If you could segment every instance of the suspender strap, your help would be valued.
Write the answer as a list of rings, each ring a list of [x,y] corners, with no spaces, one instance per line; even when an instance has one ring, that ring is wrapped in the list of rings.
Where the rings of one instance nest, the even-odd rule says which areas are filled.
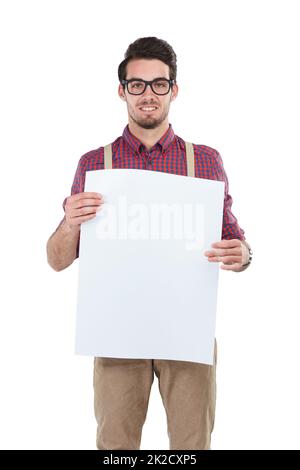
[[[189,142],[185,142],[186,153],[187,167],[187,176],[194,177],[195,177],[195,172],[194,153],[193,144]],[[111,144],[109,144],[104,147],[104,169],[112,169],[112,148]]]
[[[185,142],[186,151],[187,169],[187,176],[194,177],[195,177],[195,172],[194,153],[193,144],[189,142]]]
[[[104,147],[104,169],[112,169],[112,148],[111,144],[109,144]]]

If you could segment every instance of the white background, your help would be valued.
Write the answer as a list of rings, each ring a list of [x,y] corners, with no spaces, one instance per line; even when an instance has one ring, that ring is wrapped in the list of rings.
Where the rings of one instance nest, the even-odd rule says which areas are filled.
[[[298,278],[299,196],[298,182],[299,154],[299,17],[297,0],[195,1],[182,2],[153,0],[149,2],[55,1],[8,1],[1,1],[0,14],[1,74],[0,100],[1,126],[1,231],[0,417],[0,448],[5,449],[94,449],[96,426],[93,413],[92,358],[74,356],[75,312],[78,264],[56,274],[46,261],[46,241],[63,216],[62,201],[69,193],[79,158],[85,152],[111,142],[120,136],[127,122],[126,106],[117,95],[117,69],[129,44],[139,37],[154,36],[167,40],[177,53],[179,96],[171,105],[170,120],[176,134],[193,143],[210,145],[221,153],[229,179],[234,211],[255,253],[252,268],[242,273],[220,272],[217,331],[219,349],[217,414],[212,443],[213,449],[299,449],[300,393],[299,364],[299,282]],[[155,378],[142,439],[143,449],[168,449],[168,442],[165,414]]]

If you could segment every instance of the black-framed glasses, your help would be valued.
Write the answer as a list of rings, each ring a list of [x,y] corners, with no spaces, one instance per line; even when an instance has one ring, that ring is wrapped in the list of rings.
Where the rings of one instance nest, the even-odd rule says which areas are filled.
[[[164,78],[158,78],[151,81],[147,81],[140,79],[133,79],[135,78],[127,80],[120,80],[123,87],[127,86],[128,93],[135,95],[139,95],[144,93],[148,85],[150,85],[151,89],[155,94],[160,95],[165,95],[169,93],[170,89],[174,84],[176,80],[172,80]]]

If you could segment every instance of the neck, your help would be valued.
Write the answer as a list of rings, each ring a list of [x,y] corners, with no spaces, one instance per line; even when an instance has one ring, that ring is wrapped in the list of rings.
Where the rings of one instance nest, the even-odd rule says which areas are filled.
[[[168,120],[163,121],[157,128],[153,129],[145,129],[136,124],[134,121],[130,120],[128,124],[130,132],[143,143],[148,150],[152,148],[156,143],[165,133],[169,129],[169,124]]]

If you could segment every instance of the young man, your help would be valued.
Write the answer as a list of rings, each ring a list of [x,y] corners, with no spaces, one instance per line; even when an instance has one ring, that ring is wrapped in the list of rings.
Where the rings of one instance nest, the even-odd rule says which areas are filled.
[[[98,423],[97,438],[97,449],[139,449],[143,424],[145,420],[151,387],[155,374],[158,378],[160,391],[167,416],[170,449],[209,449],[215,414],[216,354],[213,366],[185,361],[105,358],[97,357],[94,361],[95,414]],[[184,140],[176,135],[168,121],[170,104],[178,95],[176,55],[168,43],[155,37],[146,37],[137,40],[129,46],[118,69],[119,83],[118,94],[127,105],[128,123],[123,132],[112,144],[112,167],[145,169],[187,175],[187,164]],[[95,217],[103,202],[101,194],[84,192],[85,171],[104,169],[104,148],[100,147],[83,155],[79,162],[70,195],[64,202],[65,216],[47,243],[48,263],[58,272],[71,264],[78,255],[81,224]],[[225,181],[224,206],[222,240],[214,243],[211,250],[205,253],[208,262],[220,262],[222,269],[238,272],[245,270],[251,262],[251,250],[245,239],[243,231],[231,211],[232,199],[228,192],[228,182],[220,154],[212,148],[202,145],[194,145],[195,177],[214,179]]]

